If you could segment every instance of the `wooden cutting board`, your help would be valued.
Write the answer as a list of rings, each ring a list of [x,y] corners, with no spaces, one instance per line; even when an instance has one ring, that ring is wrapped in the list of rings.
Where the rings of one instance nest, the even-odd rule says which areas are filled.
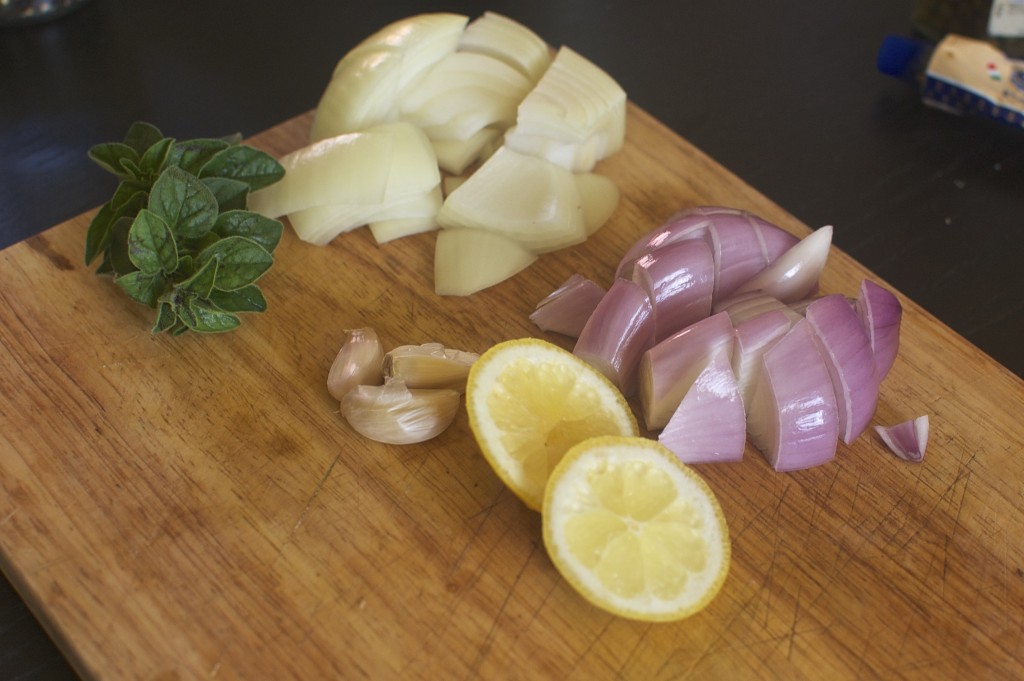
[[[618,182],[624,199],[609,224],[583,246],[551,254],[511,281],[468,298],[440,298],[432,293],[432,233],[377,247],[365,229],[344,235],[325,248],[302,243],[287,230],[274,268],[261,282],[271,307],[226,336],[151,336],[149,311],[128,301],[113,284],[81,265],[88,213],[0,253],[0,548],[4,569],[83,676],[105,680],[395,678],[453,679],[1024,678],[1024,430],[1021,425],[1024,383],[906,298],[901,353],[883,387],[875,423],[891,424],[928,413],[933,430],[924,463],[908,464],[889,454],[873,432],[838,450],[836,461],[813,470],[777,475],[749,445],[744,462],[698,468],[722,502],[733,542],[732,567],[724,588],[706,610],[681,623],[645,624],[614,617],[587,604],[559,577],[542,548],[540,519],[506,490],[476,450],[463,412],[444,435],[420,446],[385,446],[354,436],[325,389],[325,376],[347,328],[373,326],[388,346],[434,341],[476,353],[503,339],[534,335],[571,347],[571,340],[539,332],[526,318],[536,302],[576,271],[608,284],[619,256],[633,240],[685,205],[718,204],[748,209],[801,236],[809,229],[635,106],[630,105],[626,148],[597,168]],[[303,144],[312,118],[306,114],[257,136],[252,144],[281,155]],[[834,249],[822,281],[822,291],[855,294],[866,269]]]

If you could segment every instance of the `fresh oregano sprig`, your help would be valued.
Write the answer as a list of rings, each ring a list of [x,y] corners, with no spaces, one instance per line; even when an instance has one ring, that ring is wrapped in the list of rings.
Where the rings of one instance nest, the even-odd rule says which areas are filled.
[[[163,135],[157,127],[143,121],[132,124],[122,142],[99,144],[89,150],[89,158],[118,178],[119,184],[111,199],[101,206],[88,228],[85,249],[86,266],[103,256],[96,273],[110,275],[129,297],[157,310],[153,333],[224,332],[240,326],[239,312],[264,312],[267,302],[255,282],[273,265],[273,253],[283,233],[282,223],[245,209],[248,193],[277,182],[284,174],[284,168],[270,155],[241,143],[240,136],[179,141]]]

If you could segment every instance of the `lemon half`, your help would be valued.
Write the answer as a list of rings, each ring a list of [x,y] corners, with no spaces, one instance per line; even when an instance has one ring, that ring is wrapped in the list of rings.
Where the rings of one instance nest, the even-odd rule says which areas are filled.
[[[667,621],[685,618],[704,608],[720,590],[728,573],[731,552],[727,524],[715,494],[697,474],[656,441],[638,437],[598,437],[573,446],[551,474],[543,504],[544,541],[548,553],[559,572],[587,601],[618,616],[647,621]]]
[[[501,342],[488,349],[474,362],[467,381],[466,406],[470,427],[483,454],[500,478],[528,507],[540,511],[546,485],[550,473],[570,448],[588,438],[604,435],[638,435],[636,418],[620,391],[598,371],[568,351],[541,339],[525,338]]]

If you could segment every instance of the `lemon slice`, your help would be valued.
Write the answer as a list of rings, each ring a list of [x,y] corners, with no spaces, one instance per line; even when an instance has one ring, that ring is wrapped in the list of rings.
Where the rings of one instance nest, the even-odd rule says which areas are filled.
[[[540,510],[548,477],[563,455],[573,446],[591,437],[602,435],[636,435],[638,431],[636,418],[619,390],[594,368],[568,351],[541,339],[527,338],[511,340],[496,344],[483,353],[471,368],[466,387],[466,405],[470,427],[483,454],[503,482],[531,509]]]
[[[544,541],[550,557],[562,576],[589,602],[616,615],[644,621],[666,621],[682,619],[703,609],[722,588],[730,564],[730,546],[727,525],[715,494],[697,474],[656,441],[638,437],[599,437],[584,442],[571,449],[551,474],[543,506]]]

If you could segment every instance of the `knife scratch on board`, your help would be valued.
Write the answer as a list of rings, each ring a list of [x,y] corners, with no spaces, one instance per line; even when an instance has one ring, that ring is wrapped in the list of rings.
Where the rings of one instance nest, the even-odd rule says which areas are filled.
[[[285,549],[290,545],[295,534],[302,525],[306,515],[313,503],[318,497],[325,484],[341,457],[340,452],[332,461],[329,465],[300,512],[296,521],[279,548],[273,564],[275,564],[283,557]]]

